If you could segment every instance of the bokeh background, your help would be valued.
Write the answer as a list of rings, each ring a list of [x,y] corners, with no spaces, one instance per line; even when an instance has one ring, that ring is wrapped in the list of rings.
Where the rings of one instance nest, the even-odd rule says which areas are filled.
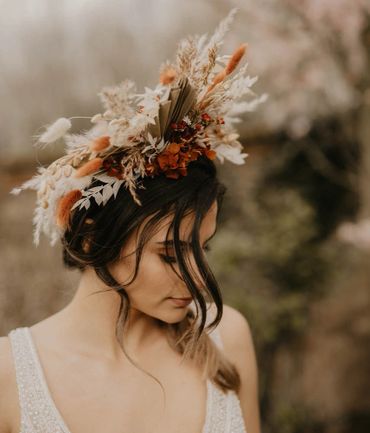
[[[102,87],[130,78],[137,82],[139,89],[156,86],[161,61],[172,59],[178,40],[190,33],[212,33],[219,22],[235,5],[240,9],[222,48],[222,54],[229,54],[244,40],[249,44],[247,58],[250,75],[259,77],[253,89],[258,93],[268,92],[269,99],[244,118],[238,129],[248,157],[245,164],[236,168],[229,163],[219,164],[219,175],[228,187],[218,233],[211,243],[210,261],[224,294],[225,302],[239,309],[247,317],[253,332],[258,357],[262,424],[264,433],[368,433],[370,429],[370,26],[370,0],[189,0],[185,2],[165,0],[66,0],[55,2],[44,0],[24,0],[12,2],[1,1],[0,50],[0,169],[0,267],[0,335],[5,335],[16,326],[28,326],[56,312],[66,304],[74,292],[80,274],[62,268],[60,246],[52,248],[44,237],[37,249],[32,242],[32,214],[36,198],[34,191],[24,191],[17,197],[9,194],[10,190],[34,174],[38,165],[46,165],[63,154],[63,143],[58,143],[43,150],[32,147],[32,137],[46,124],[61,116],[92,115],[101,109],[97,94]],[[81,120],[74,123],[76,130],[90,126]]]

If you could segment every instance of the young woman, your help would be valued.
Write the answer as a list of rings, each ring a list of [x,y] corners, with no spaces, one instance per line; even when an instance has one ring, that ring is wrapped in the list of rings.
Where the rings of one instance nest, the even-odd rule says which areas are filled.
[[[134,93],[134,84],[128,80],[115,87],[104,88],[100,95],[106,111],[90,118],[95,127],[79,135],[66,133],[71,125],[70,119],[60,118],[40,136],[39,142],[49,144],[64,135],[67,144],[66,153],[12,193],[28,188],[37,190],[37,206],[34,216],[34,241],[38,244],[40,230],[50,236],[53,246],[60,238],[63,248],[63,260],[67,267],[80,270],[81,278],[73,299],[61,311],[29,327],[19,327],[0,338],[0,433],[260,433],[257,363],[249,324],[241,313],[223,303],[220,289],[206,259],[205,252],[216,229],[225,187],[217,178],[215,157],[241,165],[245,157],[232,124],[238,121],[237,115],[244,111],[251,111],[262,99],[237,104],[232,101],[251,92],[249,88],[255,80],[246,75],[246,67],[236,74],[232,74],[246,50],[246,44],[242,44],[231,56],[217,57],[217,50],[235,12],[233,9],[206,44],[205,35],[184,39],[179,45],[176,62],[162,65],[158,87],[143,94]]]
[[[81,278],[76,292],[70,303],[59,312],[27,328],[18,328],[0,339],[0,433],[58,432],[71,433],[115,433],[119,431],[134,433],[190,433],[241,432],[260,433],[257,388],[257,365],[250,329],[246,320],[238,311],[222,303],[221,293],[203,254],[215,232],[224,189],[217,179],[214,163],[207,158],[201,158],[189,165],[188,175],[175,182],[160,177],[147,181],[141,196],[143,207],[132,205],[125,189],[120,189],[117,197],[102,208],[96,206],[90,209],[89,215],[75,214],[70,229],[63,239],[65,265],[81,269]],[[185,349],[195,335],[189,335],[176,345],[177,339],[199,325],[193,320],[196,309],[192,299],[197,301],[209,324],[218,325],[209,335],[204,330],[195,344],[193,358],[182,360]]]

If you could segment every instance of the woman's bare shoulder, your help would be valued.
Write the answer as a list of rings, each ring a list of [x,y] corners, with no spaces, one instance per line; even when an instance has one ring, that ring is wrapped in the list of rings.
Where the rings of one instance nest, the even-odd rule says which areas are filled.
[[[238,310],[228,305],[224,305],[224,313],[219,324],[220,333],[225,355],[236,367],[241,379],[241,385],[238,394],[245,421],[247,432],[259,433],[261,432],[259,408],[258,385],[258,369],[257,360],[253,338],[253,334],[249,324],[245,316]]]
[[[237,309],[227,304],[223,304],[223,315],[217,327],[220,333],[225,353],[227,353],[231,361],[238,364],[246,360],[241,357],[247,352],[254,354],[254,345],[252,331],[247,318]],[[216,312],[216,308],[214,304],[211,307],[214,315]]]
[[[244,337],[246,333],[250,333],[250,327],[247,319],[240,311],[233,307],[227,304],[223,304],[223,312],[221,320],[217,326],[220,331],[221,335],[225,340],[230,341],[237,340],[240,336]],[[217,311],[216,306],[213,302],[208,309],[214,318]]]
[[[224,334],[235,334],[235,330],[237,332],[236,336],[240,336],[239,332],[243,333],[250,332],[250,327],[247,318],[238,310],[230,305],[224,304],[223,307],[223,315],[220,324],[220,332]]]
[[[0,339],[0,390],[1,388],[0,397],[0,433],[11,433],[11,420],[14,415],[16,409],[15,405],[17,404],[17,391],[15,375],[15,370],[9,336],[2,336]]]

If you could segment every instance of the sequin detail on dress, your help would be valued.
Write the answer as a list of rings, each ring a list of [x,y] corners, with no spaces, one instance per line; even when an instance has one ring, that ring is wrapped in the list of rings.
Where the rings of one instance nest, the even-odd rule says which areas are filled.
[[[21,416],[20,425],[20,433],[70,433],[64,424],[63,420],[57,412],[46,383],[37,354],[28,327],[21,327],[13,330],[8,334],[11,344],[15,367]]]
[[[51,396],[32,336],[28,327],[20,327],[10,331],[8,335],[10,339],[15,367],[21,416],[19,433],[71,433],[67,427]],[[242,415],[239,399],[235,392],[230,391],[225,394],[208,379],[207,384],[207,397],[205,421],[201,433],[247,433]],[[222,350],[223,345],[217,328],[209,335]]]
[[[207,405],[207,411],[205,423],[202,433],[247,433],[238,396],[234,391],[228,391],[226,394],[210,381],[209,382],[210,383]],[[219,329],[216,327],[209,335],[220,349],[223,350],[223,345]],[[207,326],[211,322],[212,318],[207,315],[206,324]]]

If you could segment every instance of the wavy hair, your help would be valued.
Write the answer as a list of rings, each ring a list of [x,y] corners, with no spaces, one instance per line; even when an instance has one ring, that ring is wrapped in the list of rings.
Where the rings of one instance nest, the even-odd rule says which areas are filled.
[[[187,175],[176,180],[160,175],[153,178],[147,177],[143,179],[143,187],[137,191],[142,205],[135,203],[128,191],[121,186],[116,197],[109,200],[104,207],[99,207],[94,201],[88,209],[77,209],[72,212],[69,226],[62,237],[63,261],[66,267],[83,270],[88,266],[92,267],[97,275],[111,290],[115,290],[120,296],[120,306],[116,324],[116,334],[120,347],[128,358],[135,366],[143,371],[127,354],[122,337],[130,309],[130,300],[125,287],[133,282],[136,278],[144,246],[163,219],[169,216],[173,216],[166,235],[166,241],[171,230],[173,230],[173,246],[180,274],[177,274],[185,283],[195,303],[196,311],[189,309],[184,319],[178,323],[170,324],[161,322],[160,326],[165,327],[168,341],[171,347],[185,358],[190,357],[202,371],[203,378],[210,378],[222,391],[233,390],[238,391],[240,386],[240,377],[234,365],[230,363],[208,335],[220,322],[223,311],[222,296],[217,282],[205,258],[199,239],[199,234],[201,222],[213,203],[217,201],[217,221],[226,188],[217,178],[217,172],[214,162],[203,155],[188,165]],[[132,280],[124,286],[114,279],[107,266],[121,259],[121,251],[130,236],[149,217],[139,237],[136,258],[135,270]],[[180,245],[179,232],[181,221],[189,213],[193,213],[194,219],[191,234],[190,247],[202,280],[196,279],[189,263],[189,251]],[[215,305],[216,313],[214,320],[208,323],[207,304]],[[94,179],[94,186],[101,185],[100,181]],[[145,371],[158,382],[156,378]],[[172,269],[177,272],[170,262]]]

